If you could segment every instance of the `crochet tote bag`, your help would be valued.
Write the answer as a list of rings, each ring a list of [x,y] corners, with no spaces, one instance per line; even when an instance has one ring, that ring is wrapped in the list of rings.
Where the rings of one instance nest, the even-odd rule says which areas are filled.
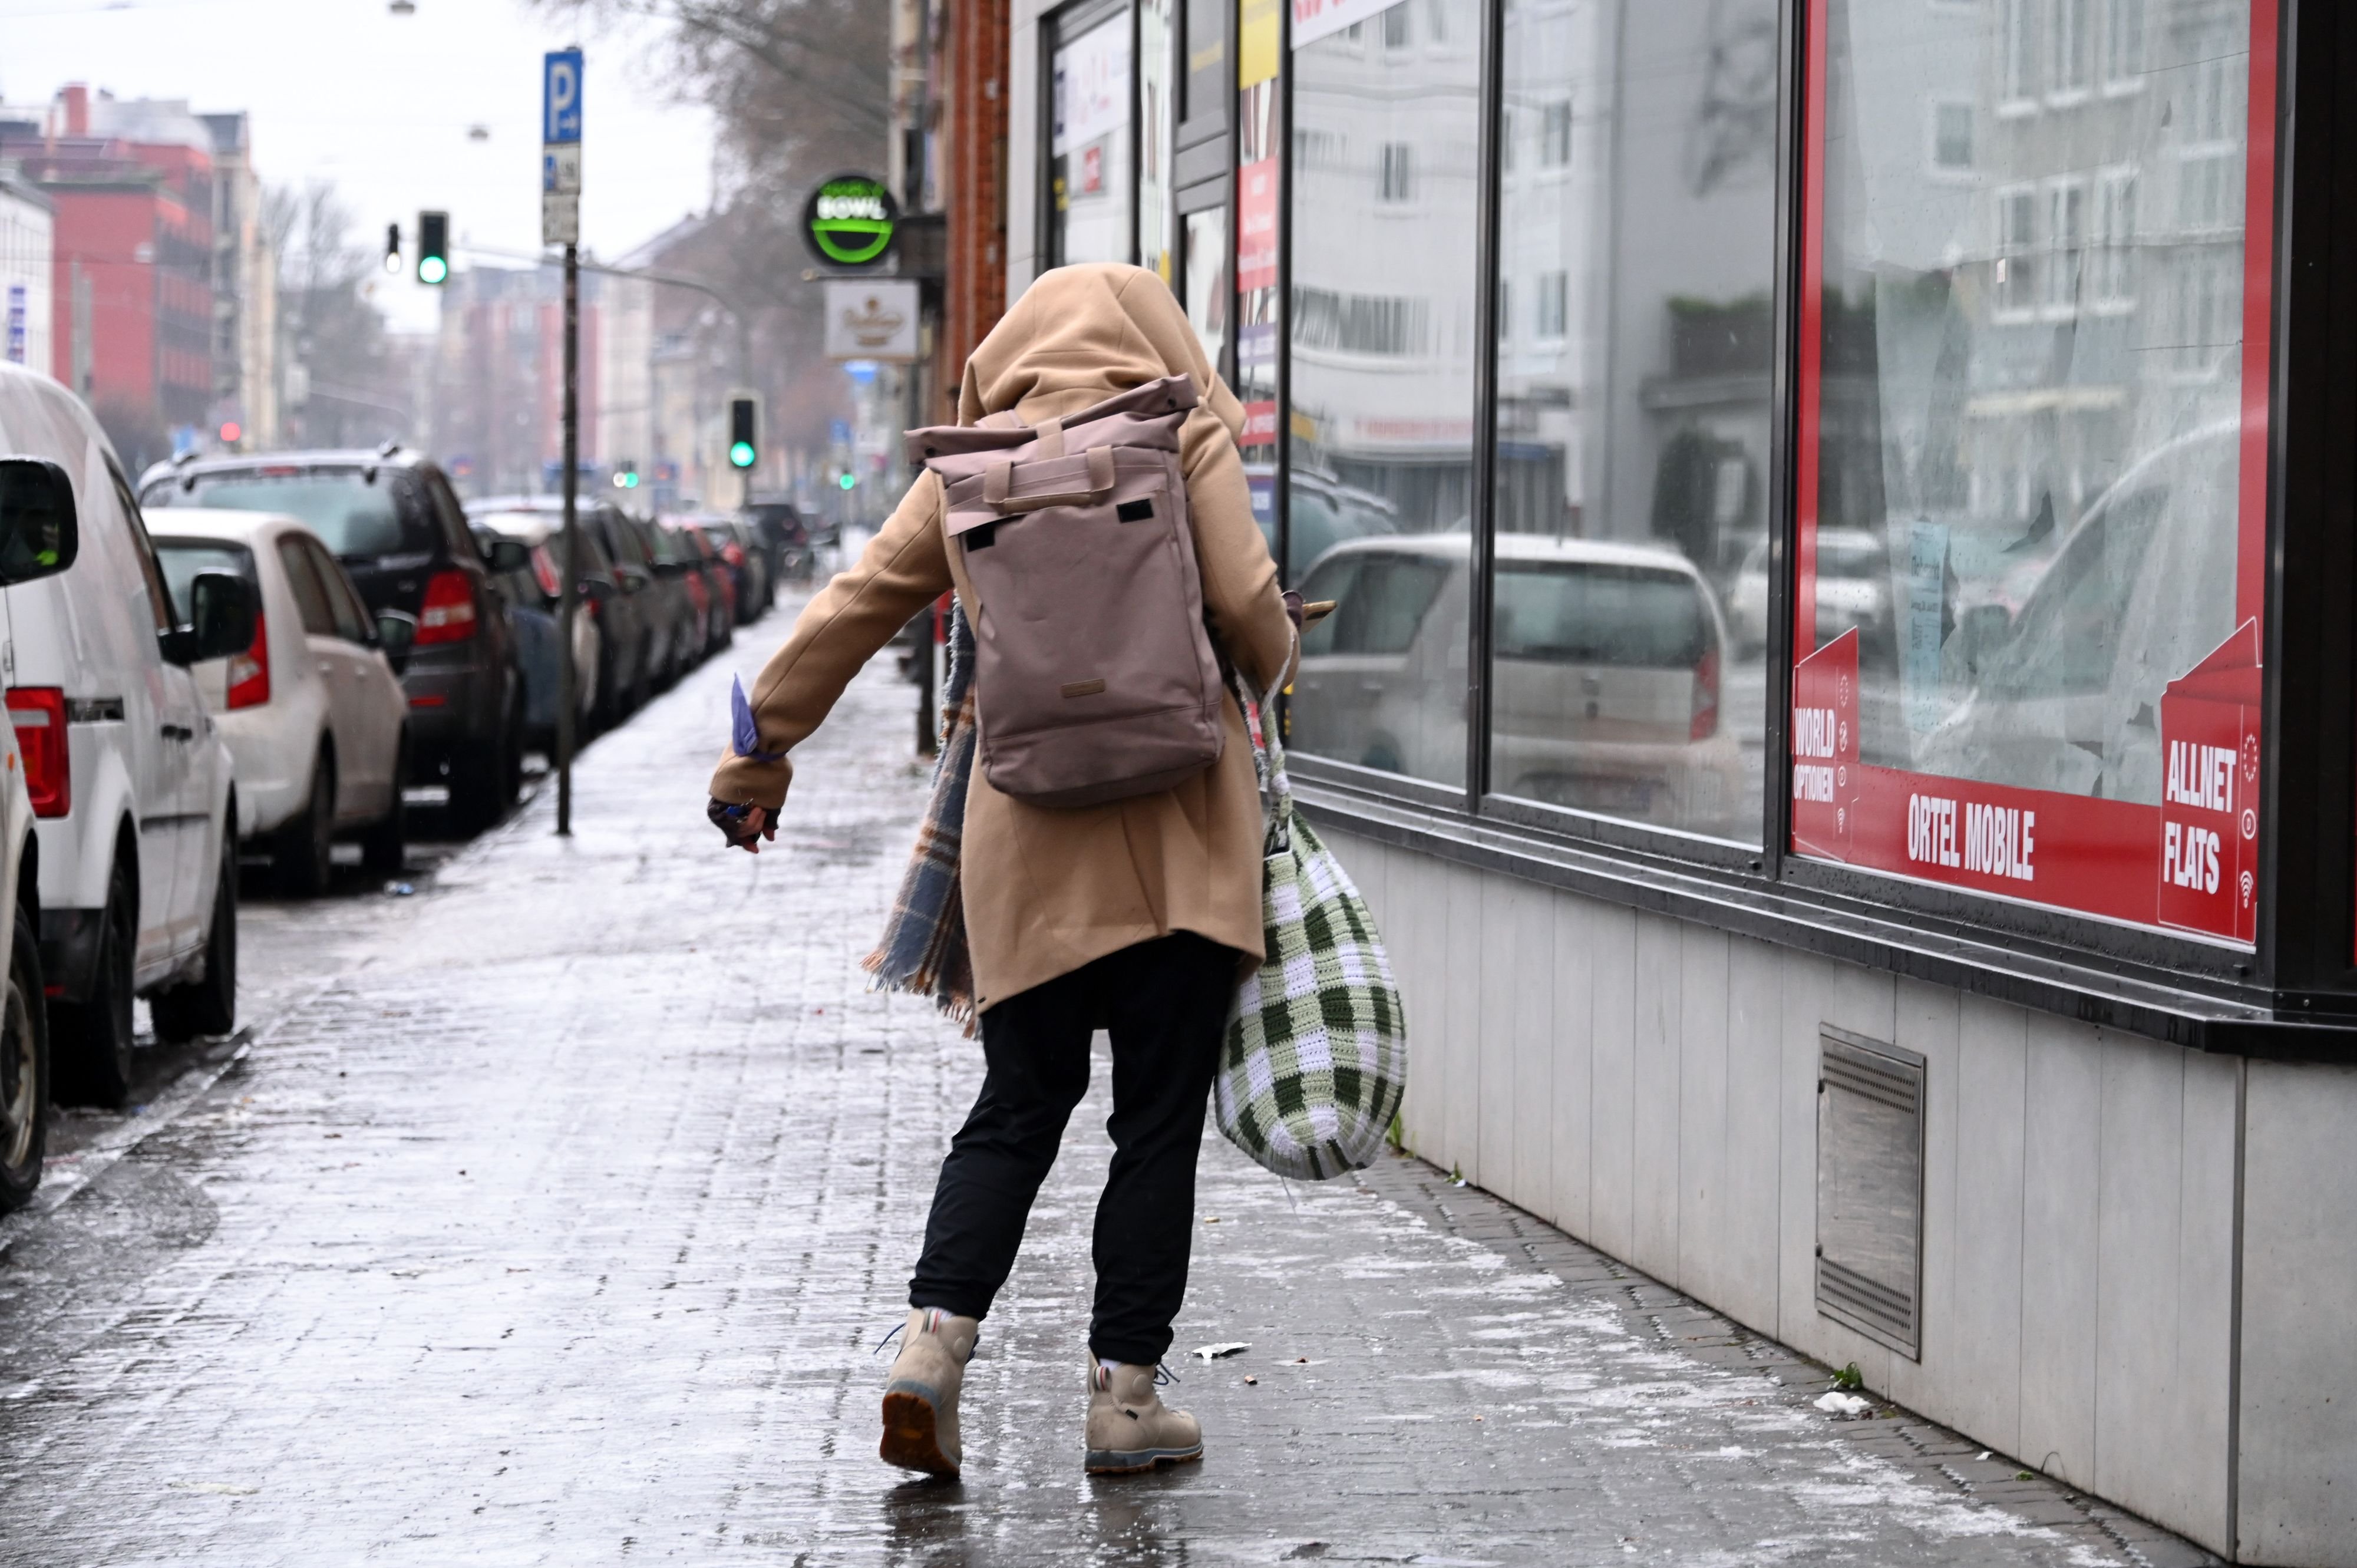
[[[1369,1165],[1383,1145],[1404,1094],[1407,1048],[1400,995],[1369,910],[1346,872],[1293,807],[1281,743],[1262,723],[1262,707],[1239,689],[1268,809],[1263,879],[1265,961],[1240,984],[1214,1084],[1215,1116],[1222,1133],[1262,1165],[1287,1178],[1329,1179]]]

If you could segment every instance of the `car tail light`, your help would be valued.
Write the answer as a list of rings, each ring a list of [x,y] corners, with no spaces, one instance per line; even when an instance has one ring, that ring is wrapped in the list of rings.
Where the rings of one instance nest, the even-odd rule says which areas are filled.
[[[247,650],[231,655],[227,662],[226,708],[235,710],[268,703],[271,696],[271,682],[264,616],[258,610],[254,618],[254,636]]]
[[[1690,739],[1704,740],[1716,735],[1719,722],[1720,696],[1720,661],[1718,650],[1714,646],[1704,652],[1694,669]]]
[[[465,571],[447,569],[436,573],[427,582],[414,642],[420,646],[462,641],[472,637],[477,629],[477,613],[472,583]]]
[[[5,703],[25,766],[27,790],[36,816],[46,818],[63,817],[70,810],[70,774],[64,693],[59,687],[19,687],[7,690]]]

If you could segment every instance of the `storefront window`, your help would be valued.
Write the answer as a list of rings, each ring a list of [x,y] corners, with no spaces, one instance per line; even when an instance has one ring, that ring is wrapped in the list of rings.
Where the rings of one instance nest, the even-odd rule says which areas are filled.
[[[1173,78],[1175,0],[1138,0],[1137,18],[1140,134],[1136,224],[1139,264],[1157,274],[1166,284],[1176,284],[1172,238],[1172,158],[1177,123]]]
[[[1284,175],[1280,142],[1282,117],[1280,0],[1239,0],[1234,242],[1235,263],[1235,391],[1244,405],[1245,425],[1240,441],[1256,521],[1275,543],[1276,427],[1278,338],[1282,325],[1279,266],[1281,207]]]
[[[1135,192],[1131,169],[1132,19],[1125,6],[1061,38],[1053,53],[1049,265],[1094,261],[1129,262],[1134,254],[1132,204]]]
[[[1228,263],[1230,258],[1228,208],[1219,205],[1187,214],[1183,220],[1184,267],[1183,304],[1213,368],[1222,367],[1232,295]]]
[[[1402,0],[1387,8],[1336,6],[1326,13],[1341,26],[1295,22],[1288,579],[1313,599],[1339,599],[1337,615],[1305,639],[1291,717],[1294,746],[1304,753],[1461,786],[1466,766],[1467,617],[1475,392],[1479,162],[1479,25],[1471,8]]]
[[[1811,103],[1810,177],[1822,193],[1823,227],[1804,236],[1794,750],[1795,845],[1803,853],[1909,876],[2237,941],[2254,934],[2264,518],[2270,169],[2246,128],[2273,119],[2274,5],[2242,0],[2150,7],[2120,0],[1925,6],[1918,0],[1830,0]]]
[[[1773,0],[1659,0],[1623,8],[1509,0],[1505,19],[1497,317],[1499,363],[1495,582],[1491,634],[1491,789],[1503,796],[1756,843],[1763,815],[1774,206],[1777,11]]]

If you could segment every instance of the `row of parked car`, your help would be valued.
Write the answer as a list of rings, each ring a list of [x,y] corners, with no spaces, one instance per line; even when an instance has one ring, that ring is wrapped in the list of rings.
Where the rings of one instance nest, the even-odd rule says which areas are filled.
[[[0,732],[0,930],[10,961],[0,996],[0,1212],[24,1203],[39,1182],[49,1101],[120,1105],[132,1090],[135,997],[147,998],[159,1041],[226,1034],[235,1026],[238,875],[242,846],[262,849],[288,892],[324,892],[337,840],[356,838],[370,869],[396,872],[404,860],[404,791],[417,783],[447,786],[449,816],[468,832],[490,823],[518,795],[525,750],[547,746],[560,709],[559,605],[565,578],[560,504],[544,497],[500,498],[466,507],[433,462],[404,448],[210,457],[158,465],[133,485],[87,407],[50,379],[0,364],[0,676],[11,725]],[[753,518],[699,516],[655,521],[582,503],[575,636],[581,735],[619,721],[764,611],[806,547],[799,531]]]

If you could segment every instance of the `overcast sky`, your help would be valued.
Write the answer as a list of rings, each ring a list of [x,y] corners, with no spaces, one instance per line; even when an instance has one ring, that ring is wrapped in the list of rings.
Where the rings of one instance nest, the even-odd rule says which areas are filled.
[[[457,242],[529,255],[539,252],[539,99],[542,53],[577,41],[586,48],[583,230],[587,245],[611,257],[706,204],[710,182],[710,116],[671,102],[654,74],[652,41],[568,27],[560,14],[530,13],[516,0],[416,0],[413,16],[392,16],[386,0],[0,0],[0,97],[12,106],[47,102],[60,86],[79,81],[124,97],[186,98],[198,113],[248,111],[260,175],[272,184],[332,179],[359,215],[361,240],[381,246],[385,224],[399,220],[407,237],[420,208],[447,209]],[[404,279],[380,286],[376,297],[398,326],[428,329],[436,319],[432,292]],[[487,127],[488,141],[469,140],[472,125]]]

